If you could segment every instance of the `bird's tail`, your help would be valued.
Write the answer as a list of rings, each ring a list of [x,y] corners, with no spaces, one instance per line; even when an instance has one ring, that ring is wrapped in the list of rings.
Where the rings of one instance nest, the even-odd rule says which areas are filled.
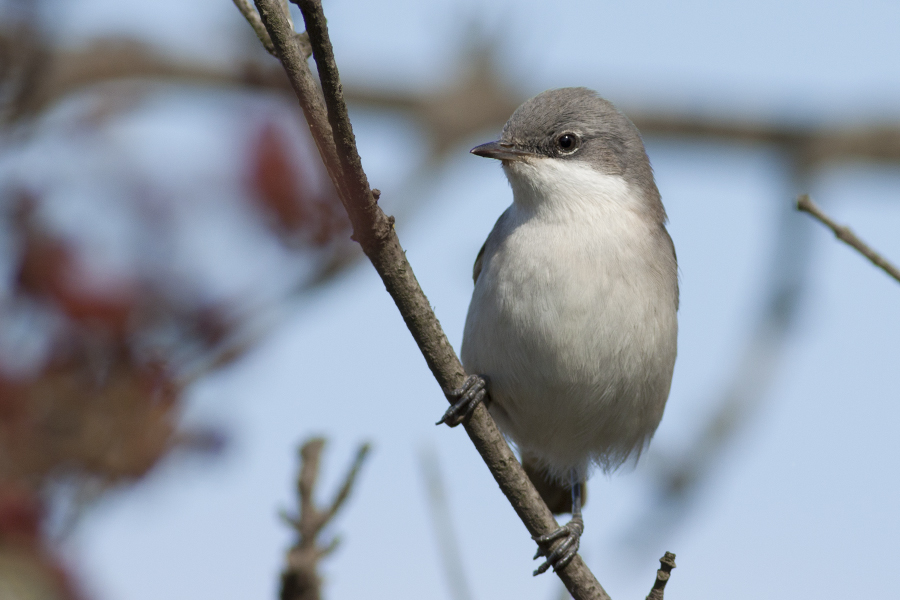
[[[554,514],[572,513],[572,493],[570,485],[562,483],[548,474],[546,469],[542,467],[537,459],[523,452],[522,464],[526,473],[544,501]],[[586,501],[586,488],[582,485],[582,507]]]

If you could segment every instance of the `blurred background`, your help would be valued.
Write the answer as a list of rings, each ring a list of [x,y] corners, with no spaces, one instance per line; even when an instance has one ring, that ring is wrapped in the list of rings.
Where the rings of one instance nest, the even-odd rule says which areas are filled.
[[[293,533],[277,516],[296,505],[297,446],[313,433],[328,438],[320,493],[328,498],[362,440],[374,447],[343,512],[327,532],[342,541],[323,566],[325,598],[558,598],[563,588],[554,576],[531,578],[533,544],[463,432],[433,425],[447,405],[378,277],[349,239],[349,225],[312,145],[285,77],[230,1],[3,0],[0,11],[0,597],[117,600],[274,598]],[[469,147],[493,139],[517,105],[545,88],[588,85],[619,106],[641,128],[668,214],[681,268],[680,352],[667,411],[653,444],[637,468],[591,479],[581,554],[614,599],[646,597],[665,549],[678,554],[667,598],[890,597],[900,519],[898,340],[900,336],[900,286],[793,206],[797,193],[809,192],[826,211],[896,263],[900,258],[900,6],[895,2],[759,2],[739,7],[716,2],[565,2],[430,2],[326,0],[325,9],[364,166],[452,343],[458,348],[471,289],[471,262],[511,195],[498,164],[468,155]]]

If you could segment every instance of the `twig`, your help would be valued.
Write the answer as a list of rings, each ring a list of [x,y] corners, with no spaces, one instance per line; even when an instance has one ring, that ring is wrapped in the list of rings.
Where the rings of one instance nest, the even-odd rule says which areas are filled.
[[[434,376],[443,390],[454,389],[463,383],[465,373],[417,281],[394,231],[393,222],[378,206],[362,168],[348,116],[320,2],[313,0],[297,1],[304,18],[318,68],[328,109],[329,128],[321,125],[322,108],[305,61],[301,60],[291,31],[276,0],[256,0],[257,8],[299,98],[314,138],[350,217],[356,239],[373,264],[395,302]],[[495,479],[532,536],[542,535],[558,529],[558,524],[527,477],[512,451],[483,406],[479,406],[464,427]],[[557,574],[575,599],[605,599],[609,597],[580,557],[576,558]],[[329,129],[334,131],[333,143]]]
[[[295,29],[293,20],[290,13],[290,5],[288,0],[281,0],[281,6],[291,30],[294,31]]]
[[[250,25],[267,52],[277,58],[274,46],[270,37],[257,12],[250,3],[249,0],[233,0],[236,6]]]
[[[368,444],[361,445],[337,495],[327,508],[321,510],[315,506],[314,494],[319,472],[320,459],[325,440],[321,438],[313,438],[304,443],[300,450],[301,466],[297,484],[299,503],[299,515],[295,517],[281,514],[285,521],[298,533],[299,539],[288,552],[287,563],[281,578],[280,600],[319,600],[321,580],[317,570],[319,560],[330,553],[337,547],[338,537],[323,547],[317,544],[317,539],[323,528],[330,522],[349,496],[359,471],[370,449]]]
[[[367,443],[360,446],[354,461],[344,479],[344,483],[341,487],[325,513],[325,523],[329,522],[341,508],[349,496],[353,485],[366,457],[371,449],[369,444]]]
[[[450,508],[437,455],[433,447],[429,445],[421,448],[419,454],[421,471],[427,490],[430,511],[440,554],[440,562],[446,576],[450,597],[454,600],[470,600],[472,596],[463,563],[461,553],[453,525]]]
[[[650,592],[645,600],[664,600],[664,590],[672,572],[670,571],[676,567],[675,560],[675,554],[667,551],[660,560],[661,567],[657,572],[657,576],[653,586]]]
[[[280,3],[272,0],[255,0],[259,14],[273,42],[278,57],[298,98],[313,139],[329,174],[346,206],[345,195],[341,190],[343,177],[323,98],[309,68],[299,38],[285,16]]]
[[[897,281],[900,282],[900,270],[858,238],[848,227],[837,224],[829,217],[812,201],[808,195],[804,194],[797,199],[797,209],[802,212],[806,212],[810,214],[832,230],[837,238],[851,246]]]

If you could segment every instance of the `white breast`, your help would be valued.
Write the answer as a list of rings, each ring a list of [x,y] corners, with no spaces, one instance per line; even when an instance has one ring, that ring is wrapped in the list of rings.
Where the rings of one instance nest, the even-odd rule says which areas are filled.
[[[613,469],[647,442],[659,423],[668,394],[676,352],[676,267],[669,242],[661,243],[661,226],[641,212],[641,199],[621,177],[600,174],[586,165],[555,159],[538,159],[504,165],[516,199],[489,239],[465,326],[462,356],[467,372],[487,375],[492,400],[491,411],[501,428],[519,447],[540,458],[551,473],[563,479],[572,468],[584,476],[591,461]]]

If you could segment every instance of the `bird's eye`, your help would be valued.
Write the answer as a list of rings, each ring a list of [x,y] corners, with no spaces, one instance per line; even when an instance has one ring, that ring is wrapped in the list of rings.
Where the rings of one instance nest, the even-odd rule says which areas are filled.
[[[557,140],[557,145],[563,153],[572,153],[578,148],[579,142],[578,136],[572,133],[567,133],[560,136]]]

